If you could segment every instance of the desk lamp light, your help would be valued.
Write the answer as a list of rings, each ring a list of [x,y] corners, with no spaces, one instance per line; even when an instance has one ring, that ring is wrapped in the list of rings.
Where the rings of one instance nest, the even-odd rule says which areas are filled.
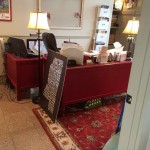
[[[122,10],[123,4],[124,3],[123,0],[116,0],[114,4],[115,4],[115,9],[118,10]]]
[[[135,36],[138,32],[139,24],[139,20],[136,20],[134,16],[133,19],[128,21],[127,25],[123,32],[124,34],[128,34],[127,40],[129,44],[128,46],[127,53],[127,60],[131,60],[132,56],[132,53],[130,49],[131,43],[135,41]]]
[[[28,28],[32,29],[36,29],[37,30],[37,34],[38,50],[38,61],[39,59],[38,64],[39,74],[38,78],[39,76],[38,82],[39,80],[39,93],[37,97],[33,97],[32,99],[33,103],[39,104],[38,103],[40,102],[41,92],[42,92],[41,89],[41,61],[40,46],[40,34],[41,34],[40,30],[49,30],[49,27],[47,17],[47,13],[40,12],[32,13],[31,11],[30,15],[29,24],[28,23]]]

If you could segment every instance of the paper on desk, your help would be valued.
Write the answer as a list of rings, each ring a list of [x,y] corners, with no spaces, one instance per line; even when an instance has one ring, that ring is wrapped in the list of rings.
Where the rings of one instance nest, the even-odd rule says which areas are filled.
[[[60,54],[61,54],[67,57],[69,61],[70,60],[75,60],[78,65],[83,65],[83,51],[79,49],[75,48],[67,48],[65,49],[61,49]]]
[[[63,43],[61,49],[62,50],[69,48],[74,48],[78,49],[83,50],[83,47],[81,45],[73,43]]]
[[[84,52],[84,55],[91,57],[91,56],[95,56],[99,55],[99,52],[95,50],[94,50],[90,52]]]
[[[122,52],[124,48],[124,46],[123,46],[118,42],[117,42],[113,43],[113,44],[115,48],[113,49],[111,49],[106,52],[111,53],[112,53],[113,56],[114,54],[115,53]]]
[[[124,46],[120,46],[122,47],[118,47],[113,49],[107,50],[107,52],[113,54],[111,55],[115,55],[117,53],[122,53],[124,48]]]
[[[113,44],[115,48],[119,48],[123,46],[118,42],[117,42],[113,43]]]
[[[108,50],[107,52],[112,54],[114,57],[117,53],[121,53],[123,50],[124,46],[123,46],[118,42],[117,42],[113,43],[113,44],[115,48],[113,49]]]
[[[114,42],[116,43],[113,43],[115,48],[113,49],[108,50],[107,52],[110,54],[112,54],[113,58],[113,60],[118,61],[122,61],[126,60],[126,57],[127,51],[123,51],[124,47],[125,46],[123,46],[118,42]]]

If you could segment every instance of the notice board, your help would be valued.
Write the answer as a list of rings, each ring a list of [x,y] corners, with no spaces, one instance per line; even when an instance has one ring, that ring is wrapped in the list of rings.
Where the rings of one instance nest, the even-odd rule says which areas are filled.
[[[46,67],[44,79],[44,84],[41,99],[42,99],[39,105],[43,108],[43,109],[48,115],[52,120],[54,123],[57,118],[58,113],[61,99],[61,97],[63,89],[64,82],[67,65],[67,58],[64,56],[51,50],[48,50],[47,62]]]

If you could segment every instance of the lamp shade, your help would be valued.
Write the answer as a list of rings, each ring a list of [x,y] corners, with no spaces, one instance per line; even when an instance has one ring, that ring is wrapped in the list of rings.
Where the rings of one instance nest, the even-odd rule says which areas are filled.
[[[47,17],[47,13],[43,13],[41,12],[35,13],[31,12],[30,14],[29,25],[28,23],[28,28],[34,29],[38,29],[49,30],[49,27]]]
[[[123,0],[116,0],[115,3],[115,7],[117,10],[121,10],[123,6]]]
[[[129,20],[126,27],[123,32],[123,33],[128,34],[137,34],[138,33],[139,25],[139,20],[135,20],[135,18],[132,19],[134,20]]]

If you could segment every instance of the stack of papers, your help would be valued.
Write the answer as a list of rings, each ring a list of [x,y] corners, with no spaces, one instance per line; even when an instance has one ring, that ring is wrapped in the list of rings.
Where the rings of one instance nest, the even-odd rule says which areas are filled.
[[[62,55],[67,57],[69,61],[70,60],[75,60],[76,62],[76,64],[81,65],[83,65],[83,51],[79,49],[70,47],[71,48],[61,49],[60,54],[62,54]]]
[[[84,52],[84,55],[91,57],[92,56],[98,56],[99,54],[99,52],[95,50],[94,52],[94,50],[91,52]]]
[[[83,50],[83,47],[80,45],[76,43],[63,43],[61,49],[61,50],[69,48],[74,48],[78,49]]]

